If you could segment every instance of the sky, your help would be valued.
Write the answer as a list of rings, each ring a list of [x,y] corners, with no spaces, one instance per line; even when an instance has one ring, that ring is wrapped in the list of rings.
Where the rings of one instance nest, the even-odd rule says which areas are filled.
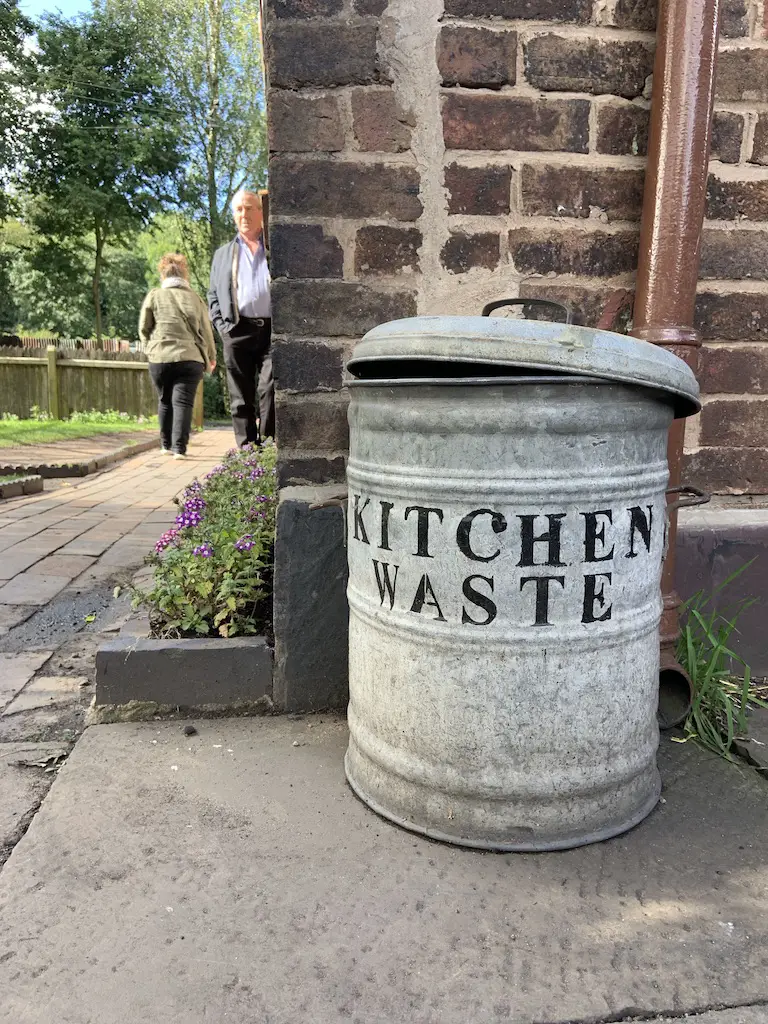
[[[20,6],[24,13],[31,17],[36,18],[46,11],[59,11],[66,17],[70,17],[75,14],[89,10],[91,6],[91,0],[21,0]]]

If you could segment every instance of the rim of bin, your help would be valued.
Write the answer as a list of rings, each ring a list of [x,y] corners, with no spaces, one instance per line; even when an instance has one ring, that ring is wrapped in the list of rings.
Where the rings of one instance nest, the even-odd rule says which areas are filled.
[[[408,372],[408,364],[456,364],[456,377],[482,378],[485,366],[552,373],[555,382],[562,374],[607,380],[651,389],[671,397],[676,419],[697,413],[701,407],[699,386],[694,374],[684,361],[665,349],[641,340],[607,331],[576,325],[533,320],[472,316],[422,316],[391,321],[372,328],[356,346],[347,366],[348,371],[360,380],[386,377],[394,383],[400,378],[412,380],[418,375]],[[461,367],[471,366],[473,372],[461,374]]]

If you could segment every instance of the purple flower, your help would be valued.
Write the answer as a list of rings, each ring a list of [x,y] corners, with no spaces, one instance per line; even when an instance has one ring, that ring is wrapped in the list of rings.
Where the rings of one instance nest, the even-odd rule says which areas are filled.
[[[176,543],[178,532],[177,528],[171,528],[162,535],[155,545],[155,550],[158,555],[167,547],[172,544]]]
[[[193,548],[193,555],[206,558],[213,556],[213,550],[209,543],[205,542],[204,543]]]
[[[197,526],[201,523],[203,518],[202,514],[196,511],[187,511],[185,510],[177,516],[175,522],[179,529],[189,528],[193,528]]]
[[[245,535],[237,540],[234,545],[236,550],[244,552],[250,551],[255,545],[252,535]]]

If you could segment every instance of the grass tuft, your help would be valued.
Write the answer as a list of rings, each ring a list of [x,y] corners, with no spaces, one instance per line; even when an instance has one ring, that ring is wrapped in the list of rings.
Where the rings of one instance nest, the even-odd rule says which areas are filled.
[[[754,603],[755,599],[744,599],[730,612],[717,610],[714,606],[716,596],[753,563],[749,562],[740,567],[709,595],[699,591],[684,605],[678,659],[692,680],[694,697],[691,710],[684,726],[685,737],[677,742],[693,740],[722,757],[733,761],[732,748],[735,739],[747,736],[749,710],[754,706],[768,708],[766,687],[753,682],[749,665],[732,649],[732,638],[738,631],[738,618]]]

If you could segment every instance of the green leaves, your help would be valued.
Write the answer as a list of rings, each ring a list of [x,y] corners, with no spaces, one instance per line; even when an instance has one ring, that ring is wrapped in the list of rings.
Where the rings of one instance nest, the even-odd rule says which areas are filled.
[[[152,587],[146,592],[134,591],[134,602],[147,604],[156,636],[215,634],[225,637],[257,633],[269,626],[276,505],[276,447],[269,442],[261,449],[249,448],[231,451],[203,483],[194,482],[185,492],[179,514],[182,519],[185,507],[203,507],[200,524],[182,528],[159,560],[153,556],[149,561],[156,566]]]
[[[99,334],[102,314],[101,276],[108,242],[126,243],[160,210],[173,192],[172,181],[182,161],[178,129],[178,117],[154,49],[146,47],[143,35],[135,21],[116,18],[97,6],[89,13],[69,21],[57,15],[47,15],[38,30],[36,58],[27,71],[25,86],[38,97],[37,125],[27,140],[23,185],[35,199],[27,212],[28,221],[42,238],[71,254],[74,265],[93,244],[89,262],[94,319]]]
[[[733,650],[732,638],[737,631],[738,617],[755,602],[753,598],[741,601],[731,613],[721,611],[716,607],[718,595],[737,577],[749,567],[750,561],[734,572],[710,596],[700,592],[686,603],[681,636],[678,647],[678,659],[692,680],[694,697],[685,728],[685,739],[694,739],[708,749],[729,760],[733,760],[731,749],[734,739],[746,736],[748,729],[748,713],[750,705],[768,707],[763,691],[753,685],[749,666]]]

